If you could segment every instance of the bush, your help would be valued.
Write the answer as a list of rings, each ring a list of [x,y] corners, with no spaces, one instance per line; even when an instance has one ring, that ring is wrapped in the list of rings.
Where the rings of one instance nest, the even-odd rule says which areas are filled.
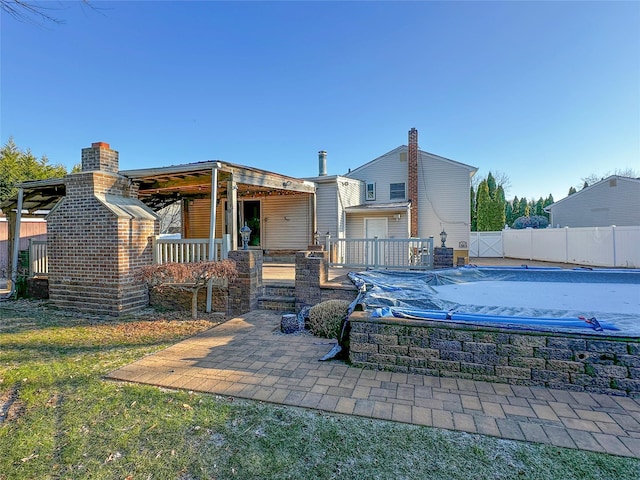
[[[512,227],[515,229],[534,228],[538,228],[542,229],[547,227],[549,223],[548,219],[544,216],[534,215],[532,216],[526,216],[518,217],[513,223]]]
[[[310,330],[314,335],[326,338],[339,338],[342,321],[346,315],[350,302],[343,300],[329,300],[320,303],[312,307],[309,312],[309,317],[307,324]]]

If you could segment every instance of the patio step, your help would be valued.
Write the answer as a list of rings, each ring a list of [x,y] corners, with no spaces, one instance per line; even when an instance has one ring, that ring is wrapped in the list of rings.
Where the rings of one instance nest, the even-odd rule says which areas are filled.
[[[265,285],[263,295],[258,300],[258,308],[268,310],[282,312],[291,312],[295,313],[295,287],[287,285]]]

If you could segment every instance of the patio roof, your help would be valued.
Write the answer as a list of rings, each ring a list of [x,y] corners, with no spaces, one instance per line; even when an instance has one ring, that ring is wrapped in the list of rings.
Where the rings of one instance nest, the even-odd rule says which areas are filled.
[[[218,169],[218,195],[227,196],[227,182],[232,179],[238,186],[238,197],[268,195],[272,194],[285,195],[297,193],[315,193],[315,183],[254,168],[216,161],[201,162],[155,168],[130,170],[122,170],[118,173],[128,178],[139,186],[139,199],[156,211],[184,197],[210,196],[212,173],[213,169]],[[31,213],[42,210],[51,210],[66,193],[65,177],[52,179],[24,182],[18,185],[24,190],[23,209]],[[5,200],[0,206],[3,211],[8,212],[17,208],[17,195]]]

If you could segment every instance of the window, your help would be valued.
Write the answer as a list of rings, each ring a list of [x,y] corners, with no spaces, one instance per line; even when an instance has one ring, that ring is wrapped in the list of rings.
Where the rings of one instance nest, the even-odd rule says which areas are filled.
[[[366,185],[366,200],[368,201],[375,200],[376,194],[375,187],[375,183],[373,182],[367,182]]]
[[[390,186],[390,200],[404,200],[405,198],[405,183],[391,183]]]

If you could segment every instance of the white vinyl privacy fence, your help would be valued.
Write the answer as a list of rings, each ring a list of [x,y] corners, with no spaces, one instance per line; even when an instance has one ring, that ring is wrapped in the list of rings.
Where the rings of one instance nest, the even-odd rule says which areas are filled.
[[[602,227],[529,229],[518,230],[512,229],[499,232],[471,232],[470,257],[502,257],[568,263],[590,266],[640,268],[640,226]]]

